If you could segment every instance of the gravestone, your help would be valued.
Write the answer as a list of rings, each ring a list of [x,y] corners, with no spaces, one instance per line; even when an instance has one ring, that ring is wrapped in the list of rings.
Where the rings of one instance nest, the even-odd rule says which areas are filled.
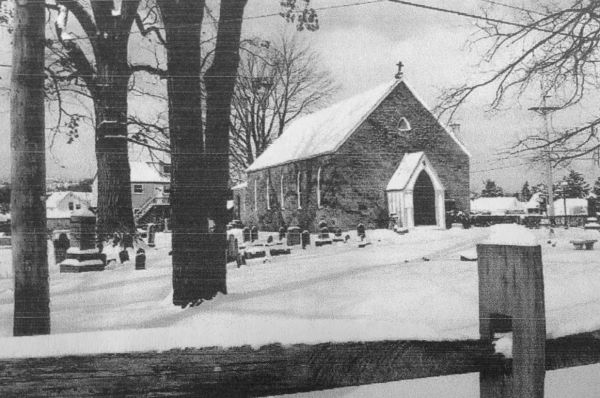
[[[86,209],[74,211],[71,217],[70,222],[70,227],[72,242],[72,246],[67,251],[65,260],[60,263],[60,272],[66,273],[96,271],[104,271],[106,264],[104,258],[96,246],[96,236],[95,232],[96,222],[96,217],[92,212]]]
[[[253,226],[251,229],[251,241],[253,242],[257,240],[258,240],[258,228],[257,226]]]
[[[242,229],[243,241],[244,242],[249,242],[251,239],[251,234],[250,229],[249,227],[245,227]]]
[[[156,230],[157,228],[155,224],[151,223],[150,222],[147,226],[147,243],[149,247],[155,247],[155,240]]]
[[[238,257],[238,242],[234,235],[229,235],[228,239],[227,254],[227,262],[237,261]]]
[[[308,246],[310,246],[310,233],[306,230],[304,230],[301,235],[301,240],[302,248],[304,249]]]
[[[315,246],[319,247],[325,245],[331,245],[333,242],[330,236],[328,228],[326,226],[321,228],[320,232],[316,241],[315,242]]]
[[[144,249],[140,248],[139,248],[136,253],[135,260],[135,269],[138,270],[144,270],[146,267],[146,257]]]
[[[287,235],[287,244],[288,246],[292,246],[301,244],[301,231],[299,227],[297,226],[293,226],[288,228]]]
[[[364,224],[360,223],[357,226],[357,234],[359,239],[362,240],[366,237],[366,230]]]
[[[58,238],[53,241],[55,261],[55,264],[59,264],[65,260],[67,256],[67,251],[70,246],[70,241],[67,235],[66,231],[64,232],[60,232]]]
[[[121,264],[122,264],[130,260],[129,255],[129,254],[126,248],[123,248],[123,250],[119,251],[119,260]]]
[[[124,249],[125,248],[134,248],[133,242],[134,242],[133,236],[130,234],[125,234],[122,240]]]
[[[280,227],[279,230],[279,239],[280,241],[284,239],[286,235],[286,232],[284,227]]]

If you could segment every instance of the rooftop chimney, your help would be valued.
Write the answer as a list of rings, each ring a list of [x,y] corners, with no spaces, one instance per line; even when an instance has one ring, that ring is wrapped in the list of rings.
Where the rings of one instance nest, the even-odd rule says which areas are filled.
[[[458,138],[460,137],[461,128],[461,124],[459,123],[453,123],[449,125],[450,128],[452,133]]]

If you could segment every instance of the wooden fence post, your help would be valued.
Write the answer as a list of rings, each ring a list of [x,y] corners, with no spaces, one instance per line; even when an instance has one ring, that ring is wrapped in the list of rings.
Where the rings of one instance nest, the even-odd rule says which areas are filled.
[[[513,335],[512,358],[512,398],[543,398],[544,392],[546,328],[545,321],[543,272],[541,246],[520,246],[496,244],[478,244],[479,297],[480,337],[483,341],[493,339],[495,333],[512,331]],[[482,377],[481,391],[493,390],[484,385],[484,378],[488,382],[493,379]],[[498,377],[497,382],[506,383],[506,375]],[[492,394],[485,398],[492,398]]]

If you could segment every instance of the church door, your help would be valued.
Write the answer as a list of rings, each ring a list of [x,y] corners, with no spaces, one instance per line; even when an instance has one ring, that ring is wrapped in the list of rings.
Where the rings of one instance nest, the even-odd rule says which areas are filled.
[[[433,184],[427,172],[422,171],[415,182],[413,193],[414,219],[415,226],[424,225],[436,225],[435,191]]]

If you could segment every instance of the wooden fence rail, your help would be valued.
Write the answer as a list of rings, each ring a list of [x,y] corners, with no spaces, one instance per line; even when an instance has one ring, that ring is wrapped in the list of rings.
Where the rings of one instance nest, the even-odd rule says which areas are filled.
[[[0,360],[0,397],[45,396],[75,397],[94,396],[180,396],[231,397],[262,396],[311,391],[419,378],[478,372],[510,372],[511,362],[494,353],[490,342],[476,340],[446,342],[398,341],[281,346],[270,345],[255,349],[244,347],[225,349],[215,347],[154,352],[111,354],[46,358],[6,359]],[[546,369],[554,369],[596,363],[600,363],[600,332],[590,333],[550,340],[546,344]]]

